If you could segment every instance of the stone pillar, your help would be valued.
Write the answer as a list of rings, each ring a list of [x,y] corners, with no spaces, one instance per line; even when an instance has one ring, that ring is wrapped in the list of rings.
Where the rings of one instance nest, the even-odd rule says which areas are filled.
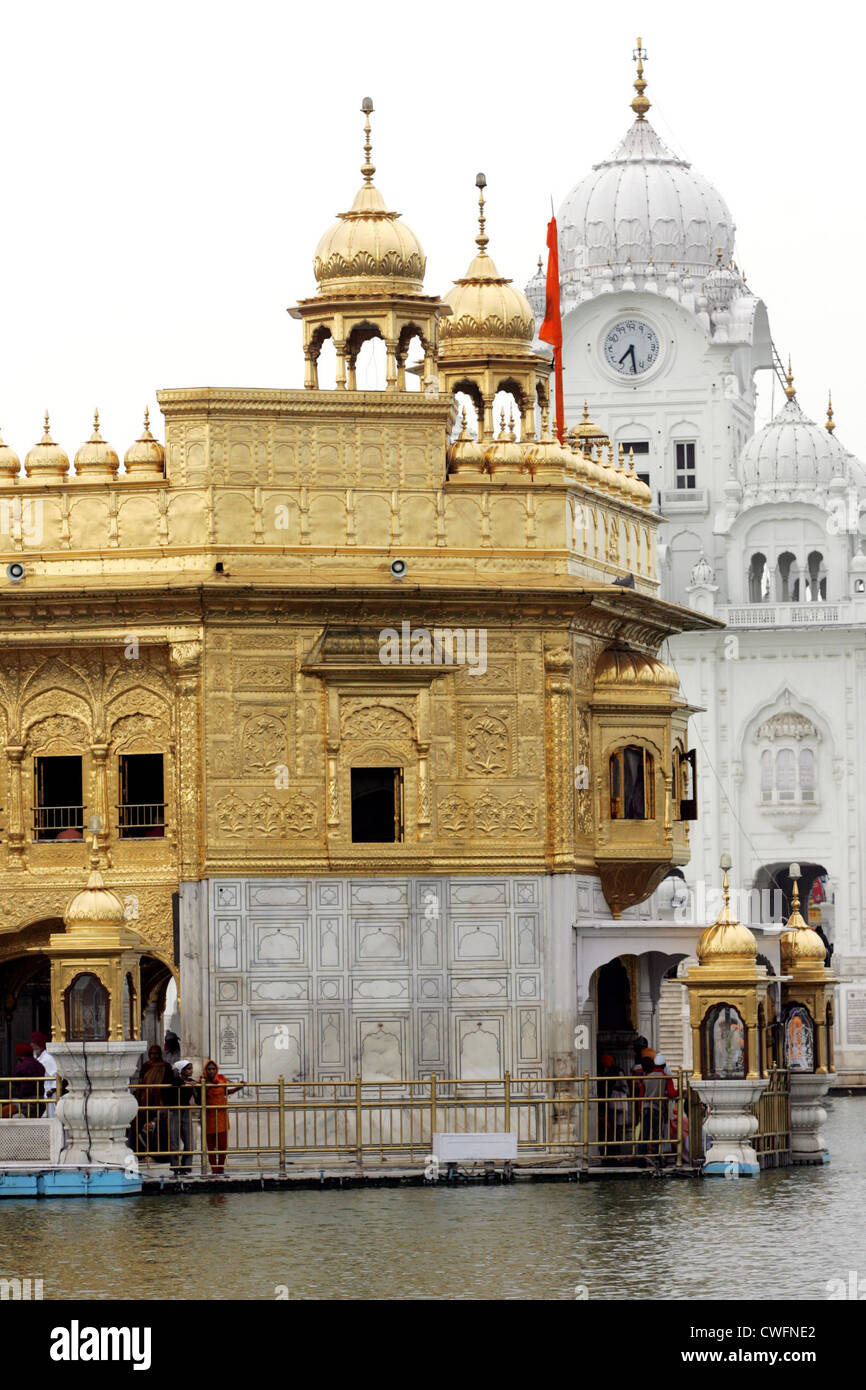
[[[9,768],[9,808],[7,832],[8,852],[8,868],[21,870],[25,869],[25,842],[24,807],[22,783],[22,765],[25,752],[24,746],[19,744],[7,744],[6,751]]]
[[[139,1109],[127,1083],[135,1070],[142,1049],[139,1041],[99,1042],[86,1043],[55,1041],[50,1046],[57,1061],[59,1074],[68,1084],[70,1090],[57,1101],[56,1116],[64,1126],[66,1142],[60,1156],[60,1167],[51,1176],[50,1189],[56,1194],[133,1195],[141,1190],[141,1180],[136,1157],[127,1145],[126,1131]]]
[[[110,839],[111,816],[107,762],[109,747],[108,743],[91,744],[93,803],[94,814],[101,828],[97,833],[96,838],[100,847],[108,846]]]
[[[346,390],[346,362],[345,353],[346,345],[344,340],[334,339],[336,355],[336,376],[335,385],[338,390]]]
[[[760,1171],[757,1154],[750,1142],[760,1126],[757,1117],[751,1113],[751,1106],[757,1101],[768,1085],[768,1078],[719,1080],[693,1079],[691,1084],[709,1110],[704,1123],[704,1132],[710,1142],[705,1152],[703,1171],[705,1175],[756,1176]]]
[[[564,645],[545,651],[545,742],[548,796],[547,807],[547,845],[549,867],[575,868],[574,828],[574,759],[572,705],[573,691],[573,660],[568,646]]]
[[[827,1094],[832,1077],[828,1074],[791,1072],[790,1077],[791,1130],[792,1163],[797,1164],[821,1164],[829,1162],[829,1153],[819,1127],[826,1121],[827,1113],[820,1103]]]
[[[318,374],[317,355],[309,350],[305,350],[304,384],[306,389],[318,389]]]
[[[397,382],[398,378],[396,352],[397,348],[397,340],[389,338],[385,340],[386,346],[386,391],[395,391],[397,388]]]
[[[211,966],[207,881],[181,883],[179,888],[180,980],[179,996],[180,1000],[181,1025],[180,1033],[184,1055],[192,1057],[206,1057],[209,1053],[209,985]]]
[[[176,778],[180,781],[175,793],[178,868],[179,879],[195,879],[199,874],[201,805],[200,684],[202,643],[198,639],[173,643],[170,649],[170,661],[176,684],[178,713],[177,720],[177,755]]]

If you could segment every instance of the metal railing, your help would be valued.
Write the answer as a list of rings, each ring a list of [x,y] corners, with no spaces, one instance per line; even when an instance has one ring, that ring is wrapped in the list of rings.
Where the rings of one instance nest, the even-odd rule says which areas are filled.
[[[161,838],[165,836],[165,802],[159,803],[122,803],[117,806],[118,818],[118,838]]]
[[[681,1071],[671,1079],[677,1097],[642,1097],[640,1079],[581,1076],[566,1078],[504,1078],[493,1080],[444,1079],[434,1074],[424,1080],[296,1082],[248,1083],[223,1106],[209,1104],[204,1084],[196,1084],[187,1106],[169,1100],[170,1087],[134,1085],[140,1106],[131,1141],[140,1158],[190,1172],[221,1171],[228,1161],[237,1169],[284,1171],[299,1159],[384,1162],[396,1157],[414,1163],[430,1154],[434,1133],[516,1133],[521,1160],[580,1162],[584,1166],[684,1165],[690,1161],[689,1117],[697,1101],[689,1093],[686,1075]]]
[[[34,838],[38,840],[55,840],[62,834],[69,839],[83,839],[84,813],[84,805],[76,806],[55,806],[45,807],[39,806],[34,808]]]
[[[703,1123],[706,1111],[682,1068],[669,1078],[676,1096],[649,1097],[641,1093],[647,1077],[578,1076],[565,1078],[448,1079],[433,1075],[422,1080],[297,1082],[227,1083],[228,1103],[215,1105],[201,1081],[184,1087],[130,1083],[140,1108],[128,1132],[128,1143],[144,1164],[168,1165],[181,1175],[220,1172],[230,1163],[234,1170],[285,1174],[289,1165],[311,1159],[348,1163],[426,1160],[436,1133],[516,1133],[521,1162],[570,1162],[583,1168],[686,1167],[700,1164],[704,1156]],[[760,1124],[753,1142],[762,1168],[790,1164],[790,1088],[787,1070],[773,1070],[766,1090],[752,1108]],[[60,1078],[0,1077],[0,1119],[48,1118],[64,1085]]]

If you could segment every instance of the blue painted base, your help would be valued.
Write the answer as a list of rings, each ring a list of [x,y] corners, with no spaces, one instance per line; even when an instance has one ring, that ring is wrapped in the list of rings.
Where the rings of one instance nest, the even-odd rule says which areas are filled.
[[[142,1180],[139,1173],[128,1174],[127,1170],[71,1168],[0,1172],[0,1198],[45,1197],[123,1197],[141,1194]]]
[[[730,1176],[731,1162],[713,1162],[703,1166],[702,1173],[707,1176]],[[737,1169],[737,1177],[760,1175],[760,1168],[758,1164],[748,1165],[740,1163]]]

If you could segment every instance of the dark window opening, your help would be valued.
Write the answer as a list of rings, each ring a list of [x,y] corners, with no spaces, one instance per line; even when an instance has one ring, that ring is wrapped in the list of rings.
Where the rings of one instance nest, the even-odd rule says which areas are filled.
[[[82,797],[82,759],[80,755],[66,756],[42,756],[34,758],[34,840],[79,840],[83,839],[84,813]]]
[[[99,979],[93,973],[85,973],[78,976],[65,993],[66,1031],[67,1041],[104,1041],[108,1039],[109,1000],[107,991]]]
[[[696,486],[696,447],[694,442],[677,442],[675,446],[675,482],[676,488],[693,490]]]
[[[634,452],[635,472],[640,481],[649,487],[650,483],[650,475],[648,471],[640,471],[639,464],[640,456],[648,457],[650,445],[648,441],[622,441],[625,460],[628,461],[630,451]]]
[[[696,750],[692,749],[686,752],[677,749],[674,760],[674,799],[679,805],[678,819],[682,821],[697,820],[697,789],[696,766]]]
[[[118,833],[120,838],[163,838],[165,834],[164,761],[162,754],[120,755],[118,766],[119,777]]]
[[[353,768],[351,773],[352,841],[358,843],[395,843],[403,840],[403,768]]]
[[[654,795],[654,761],[652,755],[639,746],[629,746],[612,753],[610,760],[610,811],[612,819],[655,819]]]

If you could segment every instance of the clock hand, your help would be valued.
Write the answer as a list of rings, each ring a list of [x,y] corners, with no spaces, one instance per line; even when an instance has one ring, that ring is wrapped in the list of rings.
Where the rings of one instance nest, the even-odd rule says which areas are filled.
[[[619,365],[622,365],[628,356],[631,355],[632,367],[632,373],[637,374],[634,345],[631,344],[621,358],[619,360]]]

